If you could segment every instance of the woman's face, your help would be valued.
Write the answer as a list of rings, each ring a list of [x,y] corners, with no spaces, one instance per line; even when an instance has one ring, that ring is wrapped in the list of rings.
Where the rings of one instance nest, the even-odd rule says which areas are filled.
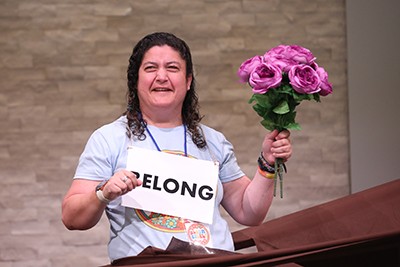
[[[138,74],[138,94],[140,102],[140,107],[143,113],[148,114],[149,112],[160,111],[170,111],[181,112],[183,103],[186,93],[190,88],[192,77],[186,78],[186,63],[177,51],[167,45],[155,46],[151,48],[145,53]]]

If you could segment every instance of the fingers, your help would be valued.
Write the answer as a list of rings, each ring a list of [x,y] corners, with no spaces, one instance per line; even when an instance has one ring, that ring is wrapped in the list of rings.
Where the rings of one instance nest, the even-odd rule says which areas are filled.
[[[288,130],[284,130],[280,132],[276,131],[278,130],[273,130],[273,131],[269,133],[266,135],[266,139],[274,142],[275,141],[286,139],[289,139],[290,135],[290,132]]]
[[[121,190],[121,193],[124,194],[129,191],[132,190],[132,183],[128,176],[124,175],[119,177],[122,182],[122,185],[119,181],[118,186]]]
[[[285,161],[291,157],[292,153],[292,149],[290,145],[286,145],[288,146],[271,147],[271,151],[273,156],[276,158],[281,158],[285,160]]]
[[[120,196],[129,192],[142,184],[142,181],[137,179],[134,173],[131,172],[126,170],[122,170],[117,172],[109,179],[109,181],[103,190],[103,193],[105,197],[112,200],[119,196]]]
[[[134,173],[129,171],[123,170],[118,175],[123,184],[117,183],[122,190],[122,194],[124,194],[136,188],[136,187],[141,185],[142,181],[138,180],[135,174]]]
[[[273,131],[269,133],[266,135],[266,139],[274,141],[278,135],[279,134],[278,130],[273,130]]]
[[[292,153],[292,147],[289,139],[287,138],[283,139],[281,139],[276,141],[272,143],[270,150],[271,150],[272,154],[275,158],[281,158],[285,160],[285,161],[289,159],[291,157]]]
[[[130,185],[132,185],[132,188],[129,189],[131,190],[142,184],[142,181],[137,179],[136,175],[132,172],[128,171],[124,171],[124,177],[127,179],[123,181],[129,186]]]
[[[276,135],[275,140],[288,139],[290,136],[290,132],[288,130],[284,130],[280,132]]]
[[[285,162],[291,157],[292,153],[292,148],[291,143],[289,138],[290,136],[290,132],[286,130],[279,132],[275,130],[266,135],[266,138],[263,144],[263,154],[266,159],[270,162],[274,162],[276,158],[282,158]]]

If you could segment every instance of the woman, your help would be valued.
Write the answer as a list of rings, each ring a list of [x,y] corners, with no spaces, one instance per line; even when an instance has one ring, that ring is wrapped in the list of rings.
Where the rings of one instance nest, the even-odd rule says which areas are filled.
[[[129,61],[128,74],[128,110],[117,120],[96,130],[89,139],[84,151],[81,156],[72,184],[63,201],[62,208],[62,220],[67,228],[73,230],[86,230],[96,225],[105,210],[110,223],[109,255],[111,260],[136,255],[148,246],[165,249],[173,236],[185,241],[190,240],[185,229],[186,220],[179,218],[121,206],[121,196],[141,185],[142,181],[126,169],[127,147],[131,145],[205,160],[219,161],[219,178],[212,225],[205,225],[212,239],[206,246],[233,251],[233,244],[227,222],[222,218],[218,208],[220,203],[238,223],[250,226],[262,223],[271,204],[273,192],[272,167],[276,158],[288,159],[292,152],[288,131],[268,133],[262,144],[260,157],[258,161],[259,168],[253,179],[249,179],[241,170],[237,164],[232,146],[222,134],[200,123],[201,117],[199,113],[191,55],[189,48],[184,41],[169,33],[153,33],[140,40],[134,49]]]

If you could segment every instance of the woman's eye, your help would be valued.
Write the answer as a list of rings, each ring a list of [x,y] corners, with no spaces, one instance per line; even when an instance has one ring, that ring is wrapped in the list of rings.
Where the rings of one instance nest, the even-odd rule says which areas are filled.
[[[148,71],[152,71],[156,70],[156,67],[155,66],[146,66],[144,69],[144,70],[150,72]]]
[[[172,66],[168,66],[168,69],[175,72],[179,71],[179,67],[178,66],[170,65]]]

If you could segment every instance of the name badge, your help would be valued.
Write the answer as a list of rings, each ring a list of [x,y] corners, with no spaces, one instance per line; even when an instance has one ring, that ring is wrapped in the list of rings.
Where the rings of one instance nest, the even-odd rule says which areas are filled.
[[[211,232],[208,225],[202,224],[201,223],[189,221],[185,223],[185,227],[188,238],[188,241],[193,244],[196,245],[204,247],[212,247],[212,239]]]
[[[124,206],[183,218],[208,224],[212,224],[215,200],[217,193],[217,187],[219,167],[216,162],[185,157],[137,147],[128,147],[127,170],[134,172],[138,178],[143,182],[141,186],[122,196],[122,205]]]

